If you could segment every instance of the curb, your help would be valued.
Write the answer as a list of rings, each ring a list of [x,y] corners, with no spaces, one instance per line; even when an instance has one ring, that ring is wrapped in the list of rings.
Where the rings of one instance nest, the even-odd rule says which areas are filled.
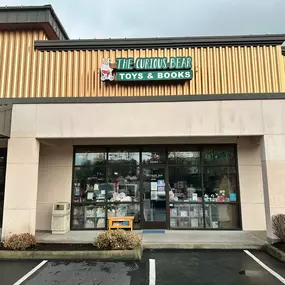
[[[6,250],[0,251],[0,260],[9,260],[13,259],[22,260],[37,260],[41,259],[54,260],[77,260],[81,259],[86,260],[141,260],[142,256],[142,248],[138,247],[133,250],[111,250],[107,251],[103,250],[97,251],[53,251],[10,251]]]
[[[282,262],[285,262],[285,253],[282,251],[276,248],[269,244],[263,244],[265,245],[261,248],[270,255]]]
[[[254,244],[228,244],[206,243],[200,243],[202,244],[197,243],[191,244],[143,244],[143,248],[146,249],[222,249],[258,249],[258,250],[262,248],[262,245]]]

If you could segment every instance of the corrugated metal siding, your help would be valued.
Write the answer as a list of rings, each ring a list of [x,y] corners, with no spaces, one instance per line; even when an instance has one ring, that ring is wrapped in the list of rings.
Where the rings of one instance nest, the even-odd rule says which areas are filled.
[[[269,93],[285,91],[284,86],[284,60],[281,54],[281,46],[239,47],[216,47],[163,49],[100,51],[71,51],[41,52],[33,50],[33,40],[45,38],[44,32],[22,32],[13,33],[5,32],[0,35],[0,49],[1,53],[0,72],[0,97],[79,97],[102,96],[150,96],[216,94],[251,93]],[[99,71],[102,57],[110,57],[113,63],[116,57],[158,57],[184,56],[192,56],[194,76],[193,81],[187,81],[181,84],[168,82],[160,84],[152,82],[148,84],[136,83],[125,84],[101,82]]]
[[[43,40],[47,38],[44,32],[39,30],[33,31],[0,31],[0,98],[6,98],[29,97],[35,96],[35,86],[39,83],[38,78],[36,78],[34,70],[37,70],[37,61],[38,57],[34,49],[34,40],[40,39]]]

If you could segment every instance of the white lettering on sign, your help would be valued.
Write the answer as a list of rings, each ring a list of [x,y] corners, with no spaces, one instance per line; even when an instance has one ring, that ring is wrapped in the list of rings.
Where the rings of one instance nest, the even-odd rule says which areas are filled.
[[[169,68],[172,69],[176,68],[176,58],[172,58],[174,57],[170,58],[170,61]]]
[[[171,73],[168,72],[164,73],[164,78],[166,78],[166,79],[170,78],[170,74]]]
[[[186,71],[188,72],[185,72],[185,77],[187,78],[191,78],[192,76],[190,71]]]
[[[183,79],[184,78],[184,74],[183,73],[185,72],[178,72],[178,78],[182,78]]]
[[[120,80],[124,80],[125,73],[119,73]]]

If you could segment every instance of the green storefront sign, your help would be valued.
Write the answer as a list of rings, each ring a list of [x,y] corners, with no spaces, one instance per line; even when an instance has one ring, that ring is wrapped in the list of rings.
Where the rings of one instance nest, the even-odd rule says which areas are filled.
[[[112,81],[149,81],[172,80],[190,80],[193,78],[192,63],[192,57],[170,57],[169,59],[165,57],[151,57],[147,58],[137,58],[135,61],[134,58],[116,58],[116,66],[113,70],[110,66],[110,59],[103,59],[101,66],[101,80],[103,81],[107,80]],[[112,73],[115,68],[114,74]]]
[[[177,70],[173,71],[162,71],[132,72],[117,72],[116,77],[116,81],[142,81],[161,80],[188,80],[192,79],[193,75],[193,74],[192,70],[186,70],[188,71],[182,70]]]

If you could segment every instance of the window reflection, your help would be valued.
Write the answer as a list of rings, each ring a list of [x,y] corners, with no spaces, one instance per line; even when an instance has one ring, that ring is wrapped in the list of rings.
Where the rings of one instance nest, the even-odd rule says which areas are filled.
[[[206,204],[205,207],[205,214],[206,228],[220,228],[229,229],[238,228],[238,212],[237,205],[233,204]]]
[[[75,165],[78,166],[85,166],[100,165],[104,164],[106,160],[106,153],[102,152],[98,153],[92,153],[86,152],[84,153],[76,153],[75,156]]]
[[[206,165],[210,166],[211,165],[215,166],[222,165],[235,165],[235,158],[234,147],[228,146],[213,146],[215,147],[205,149],[203,152],[203,164]]]
[[[200,152],[198,151],[172,151],[168,153],[168,164],[171,165],[199,165],[200,163]]]
[[[205,202],[237,202],[237,182],[236,171],[235,167],[228,167],[204,167],[204,184],[205,192],[204,196]]]
[[[163,151],[146,151],[142,152],[142,163],[145,164],[154,164],[165,163],[166,158],[165,157],[165,152]]]
[[[190,167],[175,167],[171,166],[169,169],[169,183],[170,187],[169,198],[170,201],[182,201],[189,202],[187,201],[198,202],[202,202],[202,197],[203,193],[201,183],[201,178],[200,167],[196,166]]]
[[[114,164],[120,165],[123,166],[130,165],[137,166],[139,163],[139,152],[125,151],[112,151],[108,153],[108,162]]]
[[[105,167],[76,167],[74,174],[73,197],[73,202],[95,201],[100,202],[100,201],[104,202],[106,193],[106,189],[103,185],[105,184],[106,180],[106,171]]]
[[[108,178],[108,182],[112,187],[113,191],[107,197],[108,201],[112,202],[116,201],[117,202],[134,202],[139,201],[140,197],[139,192],[139,183],[140,179],[139,174],[139,167],[132,168],[128,167],[120,168],[115,167],[117,166],[108,166],[107,172]]]

